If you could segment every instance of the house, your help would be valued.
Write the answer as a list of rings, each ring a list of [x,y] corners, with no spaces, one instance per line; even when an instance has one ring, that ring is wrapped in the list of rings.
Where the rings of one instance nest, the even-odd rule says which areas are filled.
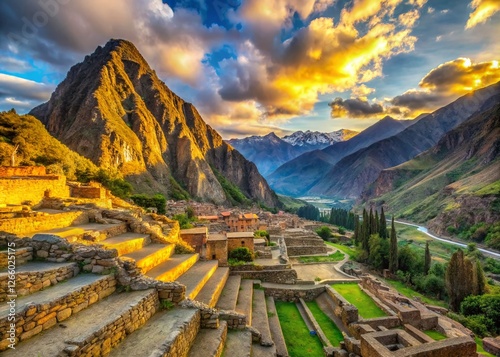
[[[205,256],[207,260],[219,260],[219,266],[223,266],[227,265],[228,247],[228,240],[226,234],[209,234],[206,244],[206,252]]]
[[[207,241],[208,231],[207,227],[196,227],[198,228],[184,229],[180,230],[180,236],[182,240],[195,249],[196,253],[201,253]]]
[[[241,247],[247,247],[252,253],[254,250],[254,236],[253,232],[230,232],[226,234],[227,238],[227,246],[228,252],[236,248]]]

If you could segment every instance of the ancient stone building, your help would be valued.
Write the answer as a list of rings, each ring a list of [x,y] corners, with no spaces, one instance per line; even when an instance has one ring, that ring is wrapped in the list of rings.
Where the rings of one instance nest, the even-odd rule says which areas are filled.
[[[231,232],[227,233],[228,251],[229,252],[234,249],[240,247],[247,247],[250,251],[254,252],[254,237],[253,232]]]
[[[192,247],[193,247],[196,253],[201,253],[202,250],[207,242],[208,235],[208,231],[207,227],[196,227],[198,228],[184,229],[179,232],[182,240]]]
[[[206,244],[206,260],[218,260],[221,267],[227,265],[228,245],[228,240],[225,234],[209,234]]]

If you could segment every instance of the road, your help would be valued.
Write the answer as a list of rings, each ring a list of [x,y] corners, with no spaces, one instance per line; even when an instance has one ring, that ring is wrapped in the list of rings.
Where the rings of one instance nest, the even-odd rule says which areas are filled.
[[[430,233],[426,227],[411,223],[400,221],[395,220],[395,223],[398,223],[406,225],[411,226],[417,227],[419,231],[420,231],[432,238],[443,242],[459,246],[465,248],[467,247],[467,244],[461,243],[448,239],[440,237],[438,237]],[[494,251],[482,248],[477,248],[478,250],[487,255],[491,257],[493,257],[497,259],[500,259],[500,253],[494,252]],[[387,221],[390,222],[390,220]]]

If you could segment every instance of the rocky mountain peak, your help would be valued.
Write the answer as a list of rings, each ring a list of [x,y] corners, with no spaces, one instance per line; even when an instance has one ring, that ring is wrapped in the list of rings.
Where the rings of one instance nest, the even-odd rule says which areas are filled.
[[[278,205],[277,198],[258,171],[254,164],[248,161],[238,152],[224,142],[218,133],[205,123],[194,106],[176,95],[160,80],[134,45],[126,40],[112,39],[103,47],[99,47],[82,62],[72,67],[64,81],[60,83],[48,102],[33,109],[31,113],[45,124],[49,132],[71,148],[101,167],[119,170],[141,192],[161,192],[176,196],[180,192],[187,192],[193,197],[225,204],[234,200],[228,192],[227,185],[234,185],[249,199],[259,201],[271,207]]]

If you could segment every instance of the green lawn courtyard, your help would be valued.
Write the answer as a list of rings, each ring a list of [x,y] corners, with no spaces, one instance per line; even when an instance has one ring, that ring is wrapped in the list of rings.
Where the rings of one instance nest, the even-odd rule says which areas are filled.
[[[297,357],[324,356],[322,343],[317,335],[311,335],[309,330],[306,324],[303,320],[295,304],[296,303],[288,302],[276,301],[276,307],[286,345],[290,356]]]
[[[327,338],[333,346],[339,346],[341,341],[343,341],[343,337],[342,333],[335,323],[321,310],[316,301],[305,302],[307,306],[320,326]]]
[[[330,286],[334,289],[346,299],[350,303],[357,307],[360,316],[366,319],[386,316],[386,313],[379,307],[375,303],[364,291],[362,291],[358,284],[354,283],[348,283],[344,284],[334,284]]]

